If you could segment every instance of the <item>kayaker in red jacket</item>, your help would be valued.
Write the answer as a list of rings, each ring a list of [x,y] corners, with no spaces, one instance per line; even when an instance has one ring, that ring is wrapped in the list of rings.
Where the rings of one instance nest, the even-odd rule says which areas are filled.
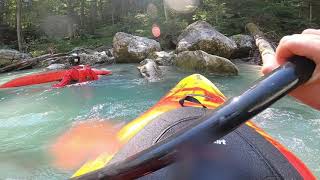
[[[300,34],[296,34],[288,36],[283,37],[278,46],[276,52],[275,56],[271,55],[264,59],[262,71],[265,75],[266,74],[272,71],[272,70],[285,63],[286,59],[290,58],[291,56],[296,55],[303,56],[313,60],[317,65],[312,77],[307,83],[299,87],[290,94],[292,96],[304,103],[316,109],[320,110],[320,97],[318,93],[320,92],[320,30],[312,29],[307,29]]]
[[[76,66],[66,72],[63,77],[61,81],[57,84],[53,85],[54,88],[59,88],[63,87],[72,83],[80,83],[90,81],[94,81],[99,79],[98,75],[109,75],[113,73],[110,71],[105,70],[101,70],[91,69],[91,67],[89,66]]]

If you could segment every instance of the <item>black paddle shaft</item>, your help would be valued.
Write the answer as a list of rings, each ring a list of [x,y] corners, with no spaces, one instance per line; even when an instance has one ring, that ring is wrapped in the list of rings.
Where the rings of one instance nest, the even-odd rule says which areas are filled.
[[[180,131],[176,134],[157,144],[121,162],[109,165],[101,169],[76,178],[80,180],[99,179],[133,179],[138,178],[162,168],[174,162],[176,159],[179,148],[185,144],[200,138],[205,139],[204,141],[209,143],[215,141],[231,132],[250,119],[299,86],[309,80],[316,66],[314,62],[303,57],[295,56],[288,61],[288,62],[260,80],[256,84],[239,96],[231,99],[211,113],[202,118],[191,126]]]

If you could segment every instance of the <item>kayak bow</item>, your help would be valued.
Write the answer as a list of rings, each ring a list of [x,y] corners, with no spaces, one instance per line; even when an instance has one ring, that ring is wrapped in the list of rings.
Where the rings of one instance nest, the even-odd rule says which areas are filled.
[[[76,179],[132,179],[140,177],[155,171],[174,162],[176,156],[179,151],[179,147],[193,140],[205,137],[207,142],[213,142],[231,132],[287,94],[294,89],[308,80],[311,76],[315,68],[315,63],[302,57],[292,57],[289,62],[279,68],[269,75],[265,77],[256,84],[250,88],[241,95],[230,100],[222,106],[221,106],[213,112],[200,119],[187,128],[180,131],[172,136],[122,161],[109,165],[103,168],[86,174],[82,176],[75,175]],[[306,170],[305,177],[315,179],[314,176]],[[149,120],[139,128],[134,131],[140,131]],[[109,160],[113,157],[111,155]],[[131,131],[126,132],[131,133]]]

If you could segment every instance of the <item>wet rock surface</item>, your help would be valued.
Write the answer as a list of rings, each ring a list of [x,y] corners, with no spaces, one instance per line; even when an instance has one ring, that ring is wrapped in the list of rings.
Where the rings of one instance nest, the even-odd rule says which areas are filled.
[[[113,40],[113,53],[117,63],[139,63],[145,59],[152,53],[157,51],[161,51],[160,43],[156,41],[145,37],[134,36],[130,34],[120,32],[115,35],[115,36]]]
[[[19,52],[19,51],[8,49],[0,49],[0,67],[3,67],[22,60],[29,59],[31,58],[31,55],[24,53]]]
[[[175,60],[176,54],[175,55],[174,51],[167,52],[165,51],[161,51],[159,52],[155,52],[150,55],[149,54],[149,58],[154,60],[157,64],[157,65],[162,66],[172,66],[173,64],[174,58]]]
[[[249,56],[256,47],[255,44],[254,39],[253,37],[248,35],[238,34],[239,35],[234,35],[229,38],[231,39],[236,43],[237,47],[234,51],[232,55],[232,58],[244,58],[249,57]]]
[[[175,65],[181,69],[183,70],[190,71],[195,71],[199,73],[207,73],[221,75],[238,75],[239,70],[238,69],[235,64],[234,64],[229,60],[225,58],[209,54],[203,51],[199,50],[195,51],[185,51],[181,53],[180,52],[175,60]]]
[[[142,65],[138,67],[138,68],[142,76],[149,81],[152,82],[158,81],[162,79],[163,74],[161,69],[154,60],[148,59],[146,59],[140,63]]]
[[[211,54],[227,58],[231,57],[232,53],[236,49],[236,45],[234,41],[225,36],[219,32],[212,26],[208,23],[204,21],[197,21],[186,28],[178,38],[178,42],[176,52],[190,51],[201,50]]]

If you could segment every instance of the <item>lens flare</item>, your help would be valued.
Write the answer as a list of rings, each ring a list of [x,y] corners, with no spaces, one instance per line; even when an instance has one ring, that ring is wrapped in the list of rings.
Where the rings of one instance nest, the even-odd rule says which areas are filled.
[[[199,5],[199,0],[165,0],[164,2],[167,7],[172,10],[178,13],[190,13],[196,10]]]
[[[149,3],[147,7],[147,14],[153,18],[156,18],[158,15],[158,10],[157,6],[152,3]]]
[[[94,159],[99,155],[103,153],[108,153],[113,154],[120,148],[120,144],[116,136],[118,130],[115,126],[108,122],[95,120],[91,120],[89,121],[77,124],[74,126],[67,132],[58,138],[50,148],[50,153],[53,158],[53,162],[56,167],[63,170],[73,170],[78,168],[86,161]]]
[[[152,29],[152,33],[154,37],[159,38],[161,34],[161,30],[159,26],[157,24],[153,24]]]

